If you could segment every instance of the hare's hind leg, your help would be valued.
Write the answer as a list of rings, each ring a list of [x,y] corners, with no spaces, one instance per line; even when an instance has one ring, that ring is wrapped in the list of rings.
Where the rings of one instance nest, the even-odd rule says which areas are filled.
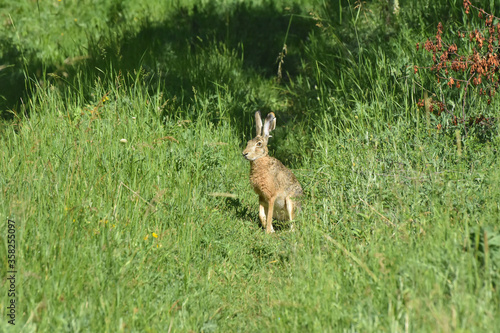
[[[290,231],[294,231],[293,219],[294,217],[294,203],[290,197],[286,197],[285,202],[286,207],[288,215],[289,221],[291,222],[290,227]]]

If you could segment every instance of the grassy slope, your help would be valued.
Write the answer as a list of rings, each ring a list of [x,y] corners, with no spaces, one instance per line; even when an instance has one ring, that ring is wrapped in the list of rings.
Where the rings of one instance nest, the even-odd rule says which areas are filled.
[[[181,68],[163,69],[159,80],[143,72],[118,75],[117,61],[95,74],[90,62],[68,87],[57,81],[49,81],[30,96],[30,118],[20,117],[2,128],[0,215],[18,222],[18,331],[168,331],[300,331],[492,331],[499,326],[498,254],[494,241],[499,234],[500,168],[496,154],[498,136],[489,142],[469,136],[459,157],[453,135],[426,128],[425,119],[417,117],[409,81],[392,77],[398,62],[382,57],[390,52],[367,48],[378,56],[364,58],[358,49],[353,67],[337,71],[333,58],[321,58],[322,62],[305,64],[285,89],[259,73],[258,58],[237,60],[235,54],[216,43],[204,42],[202,53],[187,53],[187,64],[201,63],[183,73],[198,91],[179,100],[170,95],[169,78],[183,76]],[[248,164],[240,157],[240,148],[253,132],[253,123],[247,123],[256,107],[280,108],[279,125],[271,143],[274,154],[292,165],[306,192],[305,206],[295,232],[281,231],[268,237],[258,226],[256,199],[247,181]],[[397,58],[414,56],[406,43],[395,37]],[[330,47],[311,35],[309,55]],[[2,292],[1,317],[6,318],[6,295]],[[163,54],[173,68],[184,62]],[[212,197],[212,193],[233,193],[237,198]],[[493,242],[485,251],[484,234]],[[5,247],[1,247],[0,255],[6,268]],[[2,330],[8,326],[5,320],[0,321]]]

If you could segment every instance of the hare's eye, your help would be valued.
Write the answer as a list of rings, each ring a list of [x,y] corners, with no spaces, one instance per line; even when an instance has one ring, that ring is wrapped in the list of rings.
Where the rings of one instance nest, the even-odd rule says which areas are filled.
[[[258,141],[260,142],[257,142],[256,146],[257,144],[257,147],[261,147],[262,146],[262,142]]]

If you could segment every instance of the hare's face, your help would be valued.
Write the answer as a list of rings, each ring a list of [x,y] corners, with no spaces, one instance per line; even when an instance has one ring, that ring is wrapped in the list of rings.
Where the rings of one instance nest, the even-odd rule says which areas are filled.
[[[252,139],[253,140],[248,141],[247,146],[245,149],[242,153],[245,158],[250,161],[253,161],[268,154],[267,141],[264,137],[260,136],[258,136]]]

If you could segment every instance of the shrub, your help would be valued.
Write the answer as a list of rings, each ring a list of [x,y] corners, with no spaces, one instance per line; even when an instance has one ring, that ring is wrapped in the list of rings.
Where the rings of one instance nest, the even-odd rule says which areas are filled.
[[[476,12],[483,27],[470,30],[458,30],[454,36],[449,36],[445,39],[445,28],[441,22],[438,23],[436,37],[427,39],[426,43],[417,43],[415,48],[424,50],[432,54],[432,66],[415,66],[414,70],[416,74],[421,69],[426,69],[434,73],[436,79],[439,92],[434,94],[438,98],[421,99],[418,104],[420,108],[426,106],[427,112],[436,113],[439,117],[443,111],[451,116],[453,126],[463,125],[465,131],[474,126],[478,126],[489,130],[495,122],[495,117],[488,116],[487,107],[474,108],[474,110],[482,110],[486,113],[470,114],[468,105],[485,103],[490,105],[499,88],[500,74],[500,56],[498,51],[500,42],[500,19],[481,8],[475,6],[468,0],[464,0],[463,6],[466,15],[470,15],[472,10]],[[441,128],[440,123],[437,128]]]

